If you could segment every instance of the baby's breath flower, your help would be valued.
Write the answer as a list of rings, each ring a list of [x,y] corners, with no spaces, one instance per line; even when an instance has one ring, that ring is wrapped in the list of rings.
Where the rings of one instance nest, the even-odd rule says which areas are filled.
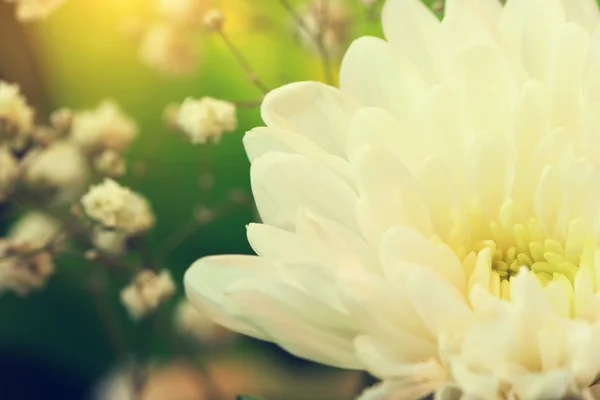
[[[65,2],[65,0],[7,0],[10,2],[16,2],[16,15],[18,20],[24,22],[28,22],[36,20],[44,19],[53,12]]]
[[[102,153],[94,158],[93,164],[96,171],[106,177],[115,178],[121,177],[125,174],[126,170],[126,166],[125,162],[123,158],[118,152],[111,150],[107,150]]]
[[[113,180],[107,178],[102,183],[92,186],[86,194],[82,197],[81,201],[84,211],[89,218],[98,222],[106,228],[114,229],[128,235],[136,235],[148,230],[154,225],[154,216],[147,200],[142,196],[125,187],[123,187]]]
[[[233,103],[208,97],[204,97],[200,99],[187,98],[181,105],[178,114],[177,121],[179,126],[188,137],[192,143],[196,144],[201,143],[206,143],[209,139],[217,143],[223,133],[234,131],[237,127],[236,107]]]
[[[185,26],[199,26],[202,22],[202,17],[207,6],[207,2],[204,0],[158,0],[158,9],[162,16],[175,23]]]
[[[193,36],[187,29],[170,24],[161,23],[150,26],[144,34],[140,47],[140,60],[148,66],[168,75],[185,75],[193,72],[196,68],[199,60],[199,56],[196,49]]]
[[[10,241],[5,239],[0,239],[0,292],[8,290],[15,292],[18,296],[24,296],[28,294],[33,290],[42,288],[45,284],[49,276],[53,273],[54,269],[52,258],[49,252],[44,251],[21,255],[21,250]]]
[[[78,147],[69,142],[63,141],[58,141],[53,143],[46,148],[29,153],[23,162],[24,166],[24,178],[26,183],[33,188],[66,190],[71,191],[81,189],[87,177],[87,163],[84,156]]]
[[[57,238],[61,230],[61,223],[53,217],[45,213],[33,211],[28,213],[17,222],[10,230],[8,237],[12,244],[20,249],[29,251],[43,248],[51,244],[57,243]]]
[[[13,138],[20,135],[26,135],[33,130],[34,122],[34,110],[28,105],[26,100],[21,93],[18,85],[0,81],[0,141]]]
[[[107,150],[112,150],[120,152],[126,149],[136,137],[138,133],[138,127],[133,119],[123,114],[117,104],[111,100],[103,100],[95,110],[86,110],[75,113],[72,124],[71,135],[72,141],[82,148],[86,153],[98,153]]]
[[[0,145],[0,202],[5,199],[11,192],[19,176],[19,168],[18,163],[7,145]]]
[[[50,121],[52,126],[60,136],[63,136],[70,132],[72,125],[74,117],[74,113],[71,109],[67,108],[62,108],[53,112],[50,117]]]
[[[221,30],[224,22],[225,17],[222,11],[218,9],[211,9],[204,14],[203,19],[203,23],[205,28],[210,31],[216,31]]]
[[[95,248],[105,253],[113,255],[118,255],[123,254],[126,250],[126,242],[127,236],[123,233],[115,230],[107,229],[100,227],[95,227],[92,234],[92,242]]]
[[[298,36],[303,44],[310,48],[318,50],[315,38],[319,37],[325,50],[331,53],[338,53],[344,49],[349,38],[350,30],[350,20],[347,11],[342,2],[336,1],[330,1],[326,2],[318,1],[314,1],[309,4],[307,9],[301,16],[304,22],[302,25],[296,27]]]
[[[175,322],[176,326],[181,332],[190,336],[205,344],[216,344],[224,342],[231,337],[231,332],[215,323],[195,308],[186,300],[182,300],[177,306],[175,316]]]
[[[128,311],[132,319],[138,320],[155,310],[160,304],[172,296],[175,291],[175,285],[168,270],[163,270],[158,274],[149,270],[142,270],[134,279],[132,283],[121,291],[121,301]]]

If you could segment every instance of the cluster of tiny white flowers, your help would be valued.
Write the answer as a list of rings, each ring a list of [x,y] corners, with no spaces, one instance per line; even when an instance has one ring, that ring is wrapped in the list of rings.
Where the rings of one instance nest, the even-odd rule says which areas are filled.
[[[204,97],[200,99],[188,98],[181,104],[177,113],[176,121],[178,128],[182,130],[193,144],[204,143],[211,139],[214,142],[218,142],[224,132],[229,132],[234,131],[237,127],[236,107],[233,103],[208,97]]]
[[[58,246],[61,232],[61,226],[59,222],[48,215],[37,212],[27,214],[13,226],[7,237],[0,239],[0,291],[12,291],[21,296],[27,295],[33,290],[42,288],[54,270],[51,245]]]
[[[140,59],[146,65],[162,73],[170,75],[183,75],[191,73],[196,69],[199,58],[193,35],[187,28],[168,23],[156,23],[148,28],[144,34],[140,46]]]
[[[106,150],[94,158],[93,163],[94,169],[98,172],[104,176],[112,178],[116,178],[120,177],[125,174],[126,170],[126,165],[124,160],[120,153],[113,150]]]
[[[99,223],[104,227],[109,229],[113,229],[128,235],[136,235],[144,232],[150,229],[154,224],[154,216],[147,200],[142,196],[125,187],[120,185],[112,179],[107,178],[102,183],[91,186],[88,192],[82,197],[81,201],[85,214],[91,219]]]
[[[16,16],[19,21],[26,22],[37,20],[44,19],[62,5],[66,0],[6,0],[9,2],[15,2],[16,6]]]
[[[71,140],[87,153],[100,153],[107,150],[113,150],[119,152],[123,151],[128,147],[138,134],[138,128],[135,122],[130,118],[124,115],[116,103],[110,100],[104,100],[95,110],[86,110],[79,112],[74,115],[71,131]]]
[[[126,287],[121,292],[121,301],[129,313],[132,319],[139,320],[157,308],[162,303],[172,296],[175,291],[175,285],[168,270],[163,270],[158,274],[149,270],[143,270],[137,274],[132,283]]]
[[[19,168],[18,163],[7,145],[0,145],[0,202],[7,198],[12,190],[14,185],[17,181],[19,173]]]
[[[0,81],[0,141],[5,140],[12,139],[19,136],[28,135],[32,132],[34,125],[34,110],[28,105],[26,100],[21,93],[19,87],[15,84],[10,84],[6,82]]]

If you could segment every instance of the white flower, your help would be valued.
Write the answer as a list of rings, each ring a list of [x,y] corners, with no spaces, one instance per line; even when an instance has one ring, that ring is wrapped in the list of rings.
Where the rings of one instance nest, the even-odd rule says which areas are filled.
[[[120,177],[124,175],[126,171],[126,166],[125,162],[123,158],[118,152],[111,150],[106,150],[96,157],[94,159],[94,169],[101,174],[107,177],[115,178]]]
[[[43,288],[47,280],[54,271],[52,256],[46,251],[24,254],[19,251],[20,249],[8,240],[0,239],[0,292],[8,290],[15,292],[18,296],[24,296],[34,290]]]
[[[222,11],[218,9],[211,9],[206,12],[203,17],[203,22],[204,26],[207,30],[212,31],[221,30],[224,22],[224,15]]]
[[[53,217],[47,214],[39,212],[29,212],[16,223],[11,229],[8,238],[13,245],[21,249],[35,250],[40,249],[46,246],[57,241],[57,235],[59,235],[61,230],[61,223]]]
[[[6,199],[12,190],[19,176],[19,168],[18,163],[7,145],[0,145],[0,202]]]
[[[92,186],[86,194],[82,197],[81,201],[84,211],[88,217],[98,222],[107,228],[115,229],[123,233],[130,235],[138,234],[148,230],[154,225],[154,216],[147,200],[142,196],[125,187],[123,187],[113,180],[107,178],[102,183]]]
[[[148,66],[166,74],[173,75],[185,75],[193,72],[198,65],[199,57],[193,37],[189,31],[183,28],[168,24],[155,24],[147,29],[144,34],[140,48],[140,60]]]
[[[128,147],[138,134],[138,127],[133,119],[123,114],[117,104],[110,100],[103,100],[95,110],[86,110],[75,113],[72,124],[71,131],[71,140],[87,152],[101,152],[107,150],[112,150],[120,152],[128,148]]]
[[[263,100],[262,115],[267,127],[251,130],[243,141],[252,164],[250,173],[254,196],[263,224],[249,224],[248,239],[258,256],[220,256],[201,259],[186,273],[185,282],[189,300],[213,320],[236,331],[276,343],[300,357],[343,368],[363,369],[388,382],[389,398],[414,399],[437,391],[438,398],[515,399],[559,399],[569,392],[584,396],[600,370],[600,81],[600,16],[594,0],[509,0],[504,8],[496,1],[447,0],[445,19],[441,23],[419,0],[388,0],[382,14],[387,41],[365,36],[352,44],[341,63],[340,90],[313,82],[296,83],[273,91]]]
[[[28,22],[36,20],[44,19],[62,5],[66,0],[6,0],[9,2],[16,2],[16,15],[18,20],[24,22]]]
[[[154,271],[144,270],[137,275],[132,283],[121,291],[121,301],[128,311],[133,320],[137,320],[145,316],[156,309],[160,304],[172,296],[175,291],[175,285],[168,270],[162,270],[158,276]]]
[[[126,242],[127,236],[121,232],[100,227],[96,227],[92,233],[92,242],[95,248],[105,253],[116,255],[122,255],[126,250]]]
[[[87,178],[87,163],[84,156],[79,148],[69,142],[63,141],[57,141],[46,148],[29,153],[23,162],[24,166],[24,179],[31,187],[38,188],[64,189],[74,191],[80,190]]]
[[[187,98],[180,106],[177,118],[178,125],[189,138],[192,143],[205,143],[210,139],[217,143],[223,133],[234,131],[237,127],[237,123],[236,108],[234,104],[226,101],[219,100],[209,97],[204,97],[200,99]]]
[[[199,341],[206,344],[215,344],[223,341],[230,337],[232,334],[222,327],[216,324],[206,316],[196,309],[188,301],[184,300],[177,305],[175,316],[175,324],[180,331],[193,337]]]
[[[10,84],[0,80],[0,139],[5,138],[11,138],[20,134],[25,134],[30,133],[33,129],[34,119],[34,112],[20,92],[19,86],[15,84]]]
[[[158,0],[158,10],[164,17],[178,24],[186,26],[199,26],[202,22],[203,15],[207,7],[207,4],[205,0]]]

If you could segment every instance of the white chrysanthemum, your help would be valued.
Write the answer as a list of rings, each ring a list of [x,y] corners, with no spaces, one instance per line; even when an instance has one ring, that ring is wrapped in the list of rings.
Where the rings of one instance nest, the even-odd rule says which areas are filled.
[[[199,57],[193,37],[189,31],[183,28],[168,24],[155,24],[147,29],[143,37],[140,47],[140,60],[148,66],[166,74],[173,75],[183,75],[191,73],[195,70],[198,64]]]
[[[248,239],[259,256],[218,256],[199,260],[185,275],[189,300],[216,321],[232,329],[276,343],[298,356],[344,368],[363,369],[388,382],[389,398],[412,399],[437,391],[442,394],[462,393],[464,399],[558,399],[568,392],[585,393],[600,371],[600,101],[600,16],[594,0],[509,0],[503,8],[498,1],[448,0],[442,23],[418,0],[388,0],[382,14],[387,41],[365,36],[352,44],[341,65],[340,90],[317,83],[296,83],[273,91],[263,100],[262,115],[267,127],[248,132],[244,141],[250,159],[253,193],[264,224],[249,225]]]
[[[159,12],[165,17],[178,24],[186,26],[198,26],[202,24],[203,20],[203,14],[205,13],[207,6],[207,2],[204,0],[157,0],[159,4],[157,4]]]
[[[57,235],[59,235],[61,230],[61,226],[60,222],[51,216],[40,212],[30,212],[22,218],[12,227],[8,237],[12,244],[22,249],[26,249],[33,250],[40,249],[52,243],[57,243]]]
[[[18,21],[27,22],[44,19],[62,5],[66,0],[6,0],[9,2],[16,2],[16,14]]]
[[[82,197],[81,201],[84,211],[88,217],[100,223],[103,227],[114,229],[126,234],[131,235],[139,234],[151,228],[154,224],[154,216],[147,200],[141,195],[121,186],[113,180],[107,178],[102,183],[92,186],[86,194]]]
[[[33,130],[34,118],[34,112],[20,92],[19,86],[15,84],[9,84],[0,80],[0,140],[4,137],[10,138],[16,135],[29,133]]]
[[[177,121],[178,125],[189,138],[192,143],[206,143],[209,139],[215,142],[219,142],[221,135],[225,132],[229,132],[234,131],[237,127],[236,107],[233,103],[208,97],[204,97],[200,99],[187,98],[181,105],[178,110]]]
[[[137,125],[133,119],[123,114],[117,104],[110,100],[105,100],[99,104],[97,108],[92,110],[86,110],[75,113],[72,123],[71,132],[72,141],[82,148],[85,152],[101,152],[107,150],[113,150],[119,152],[124,150],[128,147],[138,134],[138,129]]]
[[[4,200],[10,193],[19,176],[19,167],[16,159],[10,150],[7,145],[0,145],[0,201]]]
[[[24,179],[31,187],[40,188],[63,189],[74,191],[80,190],[87,178],[87,163],[85,158],[80,149],[71,143],[64,141],[57,141],[46,148],[29,153],[23,162],[24,166]]]
[[[177,306],[175,314],[175,322],[176,326],[181,332],[191,336],[201,342],[207,344],[215,344],[227,340],[232,334],[222,327],[216,324],[186,300],[182,300]]]
[[[121,291],[121,301],[126,308],[133,319],[138,320],[154,310],[163,302],[172,296],[175,291],[175,285],[168,270],[164,270],[157,274],[154,271],[144,270],[137,275],[132,283]]]

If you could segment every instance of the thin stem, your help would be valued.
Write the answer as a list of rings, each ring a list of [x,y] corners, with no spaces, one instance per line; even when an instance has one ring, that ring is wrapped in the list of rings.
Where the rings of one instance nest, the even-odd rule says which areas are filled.
[[[222,29],[216,31],[222,39],[238,63],[246,73],[251,82],[264,94],[267,94],[270,90],[257,75],[254,70],[250,63],[242,53],[238,49],[224,32]]]
[[[334,84],[334,74],[330,56],[323,39],[323,33],[328,22],[325,13],[328,11],[324,8],[320,20],[318,32],[313,32],[303,19],[289,2],[288,0],[277,0],[286,10],[291,15],[300,30],[301,28],[314,42],[317,48],[317,50],[320,56],[325,82],[329,84]],[[327,8],[328,4],[323,0],[322,6]]]

